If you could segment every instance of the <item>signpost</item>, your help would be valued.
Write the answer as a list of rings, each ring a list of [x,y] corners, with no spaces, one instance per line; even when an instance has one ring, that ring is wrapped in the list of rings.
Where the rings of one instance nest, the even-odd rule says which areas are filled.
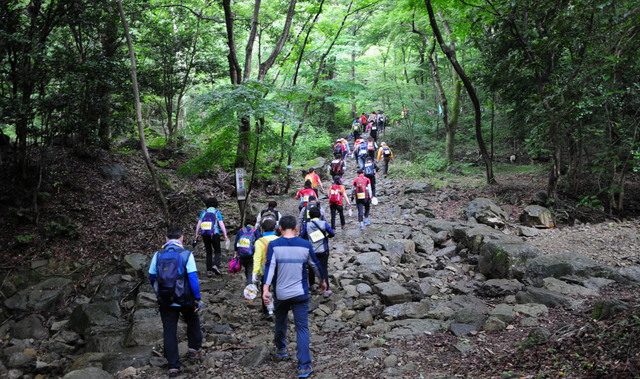
[[[244,169],[242,168],[236,168],[236,180],[237,198],[239,201],[242,200],[246,200],[246,192],[244,176],[245,176]]]

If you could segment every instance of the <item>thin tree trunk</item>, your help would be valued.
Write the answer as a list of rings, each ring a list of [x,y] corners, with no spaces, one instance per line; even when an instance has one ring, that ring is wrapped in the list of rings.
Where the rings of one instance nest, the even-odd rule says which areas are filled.
[[[150,158],[147,147],[144,132],[139,91],[137,78],[135,53],[133,47],[128,28],[128,25],[121,0],[116,0],[118,5],[118,9],[122,22],[124,32],[130,56],[132,84],[133,88],[136,114],[136,118],[140,140],[141,148],[145,162],[152,178],[153,184],[161,203],[165,222],[167,225],[171,222],[167,202],[161,188],[155,171]]]

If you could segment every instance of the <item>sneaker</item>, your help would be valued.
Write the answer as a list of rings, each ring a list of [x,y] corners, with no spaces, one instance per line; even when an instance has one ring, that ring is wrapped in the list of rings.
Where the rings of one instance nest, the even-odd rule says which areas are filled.
[[[359,228],[362,230],[364,230],[364,225],[365,224],[361,223]]]
[[[200,361],[201,357],[200,353],[198,350],[189,348],[188,351],[185,356],[185,359],[191,361]]]
[[[174,378],[172,377],[177,377],[179,375],[180,371],[179,369],[169,369],[168,374],[168,376]]]
[[[288,353],[288,352],[286,347],[282,348],[276,349],[276,355],[281,358],[285,358],[289,356]]]
[[[222,275],[222,274],[218,267],[214,265],[212,268],[212,271],[217,275]]]
[[[323,297],[328,298],[330,295],[331,297],[332,292],[331,290],[327,290],[323,292]]]
[[[364,225],[369,225],[372,223],[368,220],[365,220],[364,223]]]
[[[299,369],[298,377],[300,378],[304,378],[308,377],[313,373],[313,369],[310,367],[306,367],[308,368],[303,368]]]

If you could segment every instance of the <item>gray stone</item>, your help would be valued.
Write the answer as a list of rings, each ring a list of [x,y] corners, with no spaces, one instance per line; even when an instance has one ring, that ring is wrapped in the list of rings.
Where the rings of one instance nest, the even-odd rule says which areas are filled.
[[[502,320],[496,317],[489,317],[485,322],[483,328],[483,330],[488,331],[498,331],[503,330],[506,328],[507,324]]]
[[[429,309],[429,305],[425,303],[417,302],[410,302],[408,303],[396,304],[385,308],[383,312],[383,317],[388,320],[397,320],[409,318],[414,318],[418,319],[427,317]]]
[[[386,335],[392,338],[400,338],[410,336],[429,334],[433,334],[444,327],[446,324],[440,321],[431,319],[407,319],[403,320],[398,320],[387,323],[393,329]]]
[[[451,308],[455,311],[462,309],[468,308],[473,309],[480,313],[487,314],[489,313],[489,309],[486,305],[484,301],[476,297],[467,295],[460,295],[452,298],[446,305]]]
[[[98,303],[82,304],[76,307],[72,313],[69,322],[69,327],[73,330],[81,334],[87,334],[93,326],[105,326],[117,323],[120,313],[120,308],[117,301],[114,301]]]
[[[594,309],[592,315],[592,319],[603,320],[609,319],[614,315],[628,310],[629,306],[621,300],[617,299],[608,299],[597,301],[594,305]]]
[[[13,353],[9,355],[7,363],[7,367],[11,369],[25,369],[30,367],[35,363],[37,359],[36,352],[34,349],[24,349],[24,351],[18,352]]]
[[[142,345],[154,345],[158,340],[162,340],[163,336],[163,331],[162,322],[157,308],[144,308],[136,310],[133,316],[133,319],[129,326],[129,328],[125,342],[125,345],[129,346]]]
[[[527,261],[525,274],[527,278],[539,283],[545,278],[550,277],[561,278],[565,276],[592,277],[601,277],[616,280],[621,279],[620,275],[612,269],[606,266],[602,265],[587,257],[580,254],[572,253],[561,253],[553,255],[543,255]]]
[[[127,175],[127,171],[120,163],[115,163],[110,165],[104,166],[101,169],[101,174],[106,178],[115,181],[119,181],[123,179],[123,177]]]
[[[528,303],[526,304],[518,304],[513,307],[513,310],[518,313],[522,314],[529,317],[538,317],[544,315],[548,313],[548,307],[543,304]]]
[[[452,235],[454,228],[455,227],[460,225],[460,223],[454,222],[445,221],[445,220],[434,219],[427,222],[426,226],[430,229],[436,233],[442,232],[446,232],[448,235]]]
[[[510,295],[514,295],[524,287],[522,283],[517,280],[513,279],[491,279],[479,284],[478,290],[477,290],[480,295],[486,297],[500,297]]]
[[[405,252],[405,246],[402,242],[394,241],[389,241],[384,243],[384,250],[383,252],[384,256],[388,257],[391,265],[396,265],[403,262],[403,256]]]
[[[382,358],[386,353],[384,348],[376,347],[377,348],[372,348],[365,351],[362,354],[363,357],[369,359],[375,359]]]
[[[240,363],[243,367],[252,368],[259,366],[266,362],[270,359],[271,347],[265,344],[260,344],[243,357],[240,361]]]
[[[640,266],[630,266],[632,267],[628,267],[620,269],[619,272],[622,277],[628,280],[636,283],[640,283]]]
[[[466,324],[470,324],[475,326],[479,328],[483,325],[487,318],[486,313],[472,308],[464,308],[466,309],[461,309],[454,312],[452,319],[455,323]]]
[[[505,212],[492,201],[486,198],[476,198],[470,202],[465,212],[468,219],[475,218],[479,223],[491,226],[502,227],[505,225],[507,217]]]
[[[373,325],[374,324],[374,320],[373,316],[371,312],[364,310],[366,311],[357,312],[353,318],[352,317],[351,321],[362,327],[366,328]]]
[[[516,301],[521,304],[534,303],[543,304],[552,308],[560,306],[566,308],[573,308],[577,303],[571,298],[545,289],[534,287],[526,287],[525,291],[521,291],[516,294]]]
[[[597,290],[573,284],[569,284],[556,278],[550,277],[543,279],[543,288],[547,289],[554,292],[566,295],[573,296],[595,296],[599,293]]]
[[[355,263],[359,265],[374,265],[381,266],[382,262],[381,259],[382,257],[380,253],[376,252],[368,252],[364,253],[360,253],[357,257]]]
[[[364,266],[357,266],[356,271],[368,284],[373,285],[380,283],[384,283],[389,281],[390,277],[389,271],[381,266],[377,265],[368,265]]]
[[[10,312],[51,311],[55,311],[54,306],[71,291],[70,284],[71,280],[66,278],[54,277],[46,280],[28,288],[20,291],[5,301],[5,306]]]
[[[446,257],[450,258],[456,255],[457,246],[450,246],[439,250],[433,254],[437,257]]]
[[[104,355],[102,359],[102,368],[106,371],[114,374],[121,371],[126,368],[130,367],[139,368],[148,365],[153,353],[152,346],[140,346],[136,347],[123,349]]]
[[[85,379],[89,378],[94,379],[112,379],[113,375],[108,372],[96,367],[89,367],[78,370],[74,370],[64,375],[63,379]]]
[[[465,336],[469,334],[478,330],[477,326],[469,324],[453,323],[449,326],[449,329],[454,335],[458,337]]]
[[[522,238],[515,236],[506,234],[501,231],[488,226],[479,224],[474,226],[466,225],[458,225],[453,228],[453,239],[468,248],[472,254],[479,253],[481,247],[486,243],[493,241],[499,241],[505,243],[522,243]]]
[[[128,272],[146,272],[145,270],[147,269],[149,264],[150,264],[150,260],[148,256],[140,253],[132,253],[134,254],[129,254],[124,257],[124,261],[128,266],[124,269]]]
[[[432,189],[431,185],[429,183],[417,182],[413,182],[404,190],[404,194],[416,194],[427,193],[431,191]]]
[[[506,323],[512,323],[516,317],[516,313],[513,306],[506,304],[498,304],[490,313],[490,317],[498,319]]]
[[[478,266],[478,270],[489,278],[522,279],[527,268],[526,264],[528,260],[536,257],[539,253],[538,248],[520,241],[491,241],[481,245]]]
[[[550,211],[546,208],[539,205],[528,205],[523,211],[519,218],[520,222],[527,226],[531,227],[546,228],[553,228],[555,224],[553,217]]]
[[[13,338],[22,339],[32,338],[38,340],[43,340],[49,338],[49,333],[47,329],[43,326],[43,320],[40,315],[32,314],[19,321],[14,324],[11,328],[11,335]]]
[[[540,231],[536,228],[527,227],[523,226],[519,226],[517,230],[518,230],[518,235],[526,237],[532,237],[536,236],[540,234]]]
[[[398,362],[398,358],[396,355],[392,354],[383,359],[383,365],[387,368],[389,368],[397,366]]]
[[[412,297],[411,293],[407,289],[400,285],[396,283],[390,282],[384,283],[379,283],[374,286],[377,292],[381,298],[384,304],[388,305],[397,304],[408,302],[412,301]]]
[[[422,232],[414,232],[412,238],[415,243],[417,251],[428,255],[432,253],[434,249],[434,241],[429,234]]]

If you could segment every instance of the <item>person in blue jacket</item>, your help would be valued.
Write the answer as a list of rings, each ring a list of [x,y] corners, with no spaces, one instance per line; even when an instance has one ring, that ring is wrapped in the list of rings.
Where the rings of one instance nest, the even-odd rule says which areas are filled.
[[[300,237],[309,241],[310,241],[323,270],[326,276],[328,277],[328,272],[329,246],[328,239],[335,236],[335,232],[326,221],[320,219],[321,214],[319,209],[315,208],[310,210],[310,221],[303,224],[303,228]],[[312,290],[317,290],[318,286],[315,282],[315,276],[312,269],[309,273],[309,283],[311,286]],[[328,289],[322,293],[324,297],[329,297],[332,292]]]
[[[199,315],[202,304],[195,260],[192,253],[183,247],[184,238],[180,229],[174,225],[167,228],[166,241],[162,249],[154,254],[149,269],[149,281],[154,288],[158,297],[159,309],[163,327],[164,355],[168,362],[169,372],[169,377],[176,377],[180,372],[180,367],[177,334],[177,323],[181,314],[187,325],[188,352],[186,358],[199,360],[203,337],[200,326]],[[162,277],[158,275],[158,266],[163,268],[171,265],[162,266],[164,261],[170,261],[164,257],[179,255],[178,262],[183,263],[180,272],[186,273],[183,295],[171,297],[172,301],[167,301],[159,288]]]

